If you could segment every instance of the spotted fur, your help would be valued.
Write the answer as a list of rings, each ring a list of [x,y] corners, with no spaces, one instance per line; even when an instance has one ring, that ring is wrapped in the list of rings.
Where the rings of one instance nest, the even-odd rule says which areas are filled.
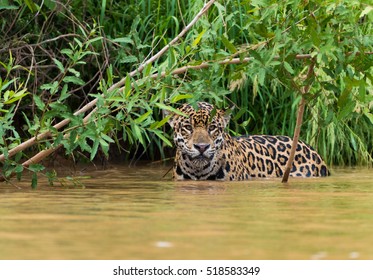
[[[279,177],[283,175],[290,152],[292,139],[286,136],[254,135],[242,137],[232,137],[224,131],[229,121],[229,116],[222,110],[216,110],[211,104],[204,102],[199,102],[197,111],[190,104],[185,104],[178,109],[187,116],[173,114],[168,120],[174,131],[174,141],[177,148],[173,171],[173,175],[176,180],[190,179],[195,180],[245,180],[255,177]],[[328,176],[329,172],[324,162],[318,153],[311,147],[303,142],[299,141],[290,175],[304,177]]]

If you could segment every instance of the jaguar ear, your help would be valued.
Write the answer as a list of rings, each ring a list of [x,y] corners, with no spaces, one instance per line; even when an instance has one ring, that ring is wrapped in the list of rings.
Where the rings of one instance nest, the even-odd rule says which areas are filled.
[[[233,109],[234,111],[235,106],[234,105],[230,108],[225,110],[223,114],[224,123],[224,127],[226,127],[229,123],[231,116]]]
[[[174,113],[166,109],[162,109],[163,117],[165,119],[167,119],[167,121],[173,129],[174,121]]]

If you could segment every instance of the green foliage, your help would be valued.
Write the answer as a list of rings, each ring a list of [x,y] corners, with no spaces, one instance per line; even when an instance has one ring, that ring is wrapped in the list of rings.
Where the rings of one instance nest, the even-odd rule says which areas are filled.
[[[182,102],[195,103],[200,100],[207,100],[222,108],[236,106],[230,127],[232,134],[281,134],[292,135],[295,124],[296,111],[302,87],[312,83],[310,91],[306,96],[307,104],[301,138],[316,147],[330,164],[372,164],[373,149],[372,26],[373,19],[372,4],[368,1],[312,1],[290,0],[283,2],[271,0],[240,1],[227,0],[217,1],[204,17],[200,18],[193,28],[159,59],[134,76],[128,74],[171,41],[205,4],[202,0],[178,1],[142,0],[120,1],[101,1],[81,0],[64,3],[51,1],[6,1],[0,8],[0,38],[3,43],[0,49],[0,153],[4,155],[23,140],[45,131],[52,131],[52,138],[38,142],[38,150],[62,145],[66,154],[81,159],[94,160],[100,154],[108,156],[113,148],[138,157],[141,150],[148,158],[167,157],[165,146],[171,146],[169,129],[161,113],[163,109],[173,110]],[[19,163],[24,156],[20,153],[17,157],[7,159],[3,166],[3,173],[8,176],[11,172],[22,173],[23,169]],[[87,120],[73,113],[96,97],[97,107]],[[210,66],[175,75],[171,74],[173,70],[185,66],[197,66],[207,62]],[[311,59],[315,61],[314,77],[310,80],[304,80]],[[225,64],[226,59],[251,57],[249,63]],[[54,129],[54,125],[63,119],[71,119],[69,125],[60,130]],[[125,77],[123,89],[108,90],[117,80]],[[306,59],[299,59],[298,54],[311,55]],[[36,174],[32,181],[37,184]],[[54,177],[48,173],[52,183]],[[40,171],[30,168],[33,173]]]
[[[5,75],[0,77],[0,148],[0,152],[7,157],[8,148],[9,149],[13,148],[21,142],[19,133],[16,128],[14,122],[14,118],[17,112],[19,105],[24,97],[28,95],[29,93],[27,89],[23,84],[18,82],[19,78],[12,78],[11,73],[16,70],[22,67],[14,65],[14,60],[10,52],[7,62],[0,62],[0,66],[4,71]],[[16,173],[20,173],[21,171],[18,166],[14,164],[12,167]]]

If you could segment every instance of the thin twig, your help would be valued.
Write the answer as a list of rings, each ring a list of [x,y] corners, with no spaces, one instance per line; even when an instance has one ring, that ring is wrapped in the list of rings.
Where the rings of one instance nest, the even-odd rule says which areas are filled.
[[[311,85],[311,78],[314,74],[314,72],[315,60],[313,59],[309,67],[306,78],[306,82],[308,81],[307,85],[304,86],[302,91],[301,94],[301,98],[300,102],[298,106],[298,110],[296,124],[294,131],[294,133],[293,140],[289,157],[286,165],[284,174],[282,179],[282,183],[287,183],[290,173],[294,159],[295,153],[298,143],[301,128],[303,120],[303,117],[305,105],[305,100],[304,95],[308,93],[310,89]]]
[[[39,47],[43,45],[44,44],[51,42],[56,41],[62,38],[69,37],[81,37],[80,35],[76,34],[64,34],[53,38],[45,40],[41,42],[33,44],[26,44],[22,46],[11,48],[6,47],[1,49],[0,48],[0,53],[5,52],[12,51],[16,51],[24,48],[35,47]]]

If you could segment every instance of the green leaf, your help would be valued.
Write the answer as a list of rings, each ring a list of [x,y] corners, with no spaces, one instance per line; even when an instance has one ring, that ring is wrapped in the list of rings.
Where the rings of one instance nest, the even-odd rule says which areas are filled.
[[[284,67],[290,74],[294,74],[294,70],[291,66],[287,61],[282,62],[284,63]]]
[[[228,39],[225,35],[222,35],[221,39],[224,45],[229,51],[232,55],[233,54],[237,52],[237,49],[235,47]]]
[[[133,131],[133,135],[137,138],[142,145],[145,146],[145,144],[141,129],[140,128],[137,124],[132,124],[131,126]]]
[[[134,121],[136,124],[140,124],[146,120],[151,113],[152,115],[152,112],[154,111],[150,110],[148,111],[139,117],[134,120]]]
[[[130,95],[132,89],[131,84],[131,79],[130,75],[127,75],[126,78],[125,83],[124,94],[127,99]]]
[[[69,72],[76,76],[76,77],[80,77],[80,72],[79,72],[73,68],[68,68],[68,72]]]
[[[206,31],[206,29],[204,29],[203,31],[202,29],[202,33],[201,31],[196,38],[192,43],[192,47],[196,47],[199,43],[201,39]]]
[[[368,118],[372,125],[373,125],[373,114],[367,111],[364,111],[364,115]]]
[[[175,113],[179,115],[181,115],[186,117],[188,116],[184,113],[180,111],[179,110],[161,103],[155,103],[156,106],[161,109],[164,110]]]
[[[14,160],[17,162],[18,162],[22,159],[23,155],[23,153],[21,152],[20,152],[16,153],[16,155],[14,156]],[[22,170],[21,171],[23,170],[23,166],[21,165],[22,166]]]
[[[39,109],[42,111],[44,111],[45,107],[45,104],[44,103],[38,95],[33,95],[33,99],[35,103],[35,104],[38,108]]]
[[[77,43],[80,48],[82,48],[83,44],[82,43],[78,38],[74,37],[73,40]]]
[[[258,73],[257,76],[259,85],[264,85],[266,74],[266,72],[264,68],[259,68],[257,72]]]
[[[48,180],[49,186],[53,186],[54,184],[54,182],[57,178],[57,174],[55,170],[51,171],[49,171],[44,174],[47,176]]]
[[[24,169],[23,165],[21,164],[19,164],[15,167],[14,172],[17,173],[22,173],[22,172]]]
[[[335,78],[335,73],[333,72],[334,71],[326,67],[323,67],[322,69],[327,75],[333,79]]]
[[[11,81],[4,80],[5,84],[4,82],[3,84],[0,76],[1,87],[0,85],[0,92],[6,90],[9,85],[16,82],[19,79],[17,78],[9,80]]]
[[[343,91],[341,95],[339,96],[337,104],[339,108],[343,108],[351,99],[351,88],[353,88],[349,85],[347,85],[347,86]]]
[[[352,147],[354,151],[357,151],[357,146],[355,138],[353,134],[351,132],[350,138],[350,142]]]
[[[61,52],[63,54],[67,54],[65,55],[72,56],[73,55],[73,51],[70,49],[62,49]]]
[[[0,10],[12,10],[17,9],[20,7],[13,5],[9,5],[9,1],[7,0],[2,0],[2,3],[0,0]]]
[[[32,0],[24,0],[25,3],[28,7],[32,13],[37,12],[38,10],[37,6],[35,4]]]
[[[241,107],[237,113],[233,115],[233,119],[231,120],[236,121],[243,115],[243,114],[247,112],[247,108],[242,107],[242,109]]]
[[[56,65],[62,74],[63,72],[64,74],[65,69],[62,63],[58,60],[54,58],[53,59],[53,60]]]
[[[20,181],[21,181],[22,177],[22,172],[18,172],[18,174],[16,171],[17,180]]]
[[[314,28],[309,28],[311,39],[313,43],[316,47],[319,47],[321,43],[320,35],[318,34]]]
[[[68,111],[68,107],[65,105],[61,103],[57,102],[54,102],[49,104],[50,108],[51,108],[58,112],[66,112]]]
[[[45,0],[44,2],[45,4],[49,9],[50,10],[52,11],[53,10],[56,8],[56,1],[54,0]]]
[[[152,46],[148,45],[149,44],[143,44],[139,43],[141,44],[137,45],[137,49],[139,49],[139,50],[144,48],[148,48]]]
[[[106,0],[102,0],[101,3],[101,7],[100,20],[100,24],[103,25],[104,25],[105,16],[106,6]]]
[[[39,172],[45,169],[45,167],[43,165],[39,164],[30,164],[28,168],[30,171],[35,172]]]
[[[113,139],[104,133],[101,133],[102,140],[103,138],[106,142],[113,143],[115,142]]]
[[[13,94],[9,96],[9,99],[5,101],[4,100],[4,104],[11,104],[21,99],[30,93],[26,92],[27,90],[28,89],[23,89],[23,90],[16,92],[12,91]],[[4,96],[5,98],[5,95]]]
[[[80,31],[83,35],[85,37],[87,37],[87,34],[82,25],[78,25],[78,27]]]
[[[73,76],[67,76],[62,80],[67,83],[72,83],[76,85],[83,86],[81,85],[85,85],[85,82],[81,79],[77,77]]]
[[[86,140],[87,139],[82,139],[84,140],[79,141],[79,147],[83,150],[81,151],[86,151],[90,153],[92,153],[92,149],[91,146],[89,146]]]
[[[350,100],[350,101],[346,103],[343,107],[341,107],[339,112],[338,113],[337,117],[340,121],[341,120],[345,118],[353,112],[356,105],[356,101],[354,100]]]
[[[119,62],[122,63],[134,63],[138,62],[138,60],[136,56],[132,55],[127,55],[129,56],[126,56],[120,59]]]
[[[44,90],[48,90],[50,93],[52,95],[56,93],[58,89],[58,81],[54,81],[53,83],[44,84],[40,86],[40,89]]]
[[[71,94],[67,92],[68,88],[67,84],[65,84],[62,89],[61,92],[60,97],[58,99],[59,102],[61,102],[69,97],[70,97]]]
[[[95,140],[92,147],[90,158],[91,162],[93,160],[97,153],[98,148],[100,143],[98,140]]]
[[[175,103],[181,100],[186,99],[193,98],[193,95],[191,94],[179,94],[171,98],[171,103]]]
[[[100,37],[96,37],[87,41],[85,44],[87,46],[88,46],[97,41],[99,41],[103,39],[103,38],[101,35]]]
[[[118,38],[111,40],[114,42],[119,43],[123,43],[132,44],[133,46],[134,42],[131,38],[127,37],[120,37],[122,38]]]
[[[359,92],[358,99],[360,102],[365,103],[366,97],[366,84],[365,80],[361,79],[363,80],[360,80],[359,87]]]
[[[38,178],[37,177],[37,173],[33,173],[32,176],[31,185],[32,189],[36,189],[37,187]]]
[[[172,143],[164,136],[162,131],[158,130],[153,130],[154,133],[168,146],[172,147]]]
[[[153,68],[151,63],[150,63],[146,65],[143,71],[143,75],[144,77],[148,77],[151,73],[151,71]]]
[[[54,146],[56,146],[60,144],[62,142],[63,138],[63,133],[59,132],[58,131],[57,136],[55,136],[54,142]]]
[[[167,123],[171,116],[168,116],[164,118],[160,121],[155,122],[150,125],[150,129],[156,129],[163,126],[166,122]]]
[[[108,154],[109,146],[109,144],[107,142],[102,139],[99,140],[99,141],[101,149],[107,157]]]

